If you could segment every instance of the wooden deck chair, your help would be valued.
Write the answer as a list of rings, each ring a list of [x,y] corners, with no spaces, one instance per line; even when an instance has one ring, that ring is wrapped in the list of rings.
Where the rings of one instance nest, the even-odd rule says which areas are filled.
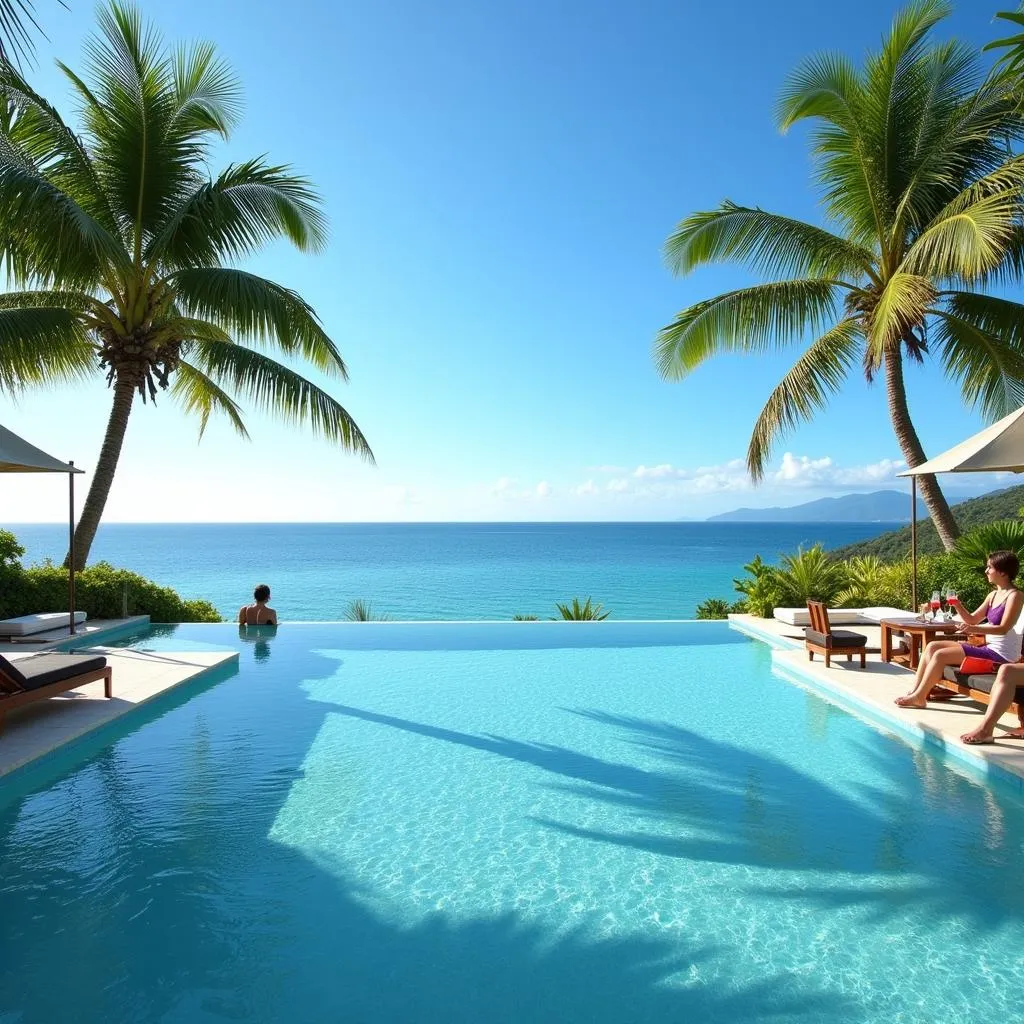
[[[47,699],[90,682],[104,680],[104,693],[106,698],[112,698],[112,670],[103,656],[60,653],[42,653],[13,662],[0,655],[0,733],[3,729],[6,711],[35,701]]]
[[[829,622],[827,609],[821,601],[807,600],[807,606],[811,620],[811,625],[805,629],[805,643],[809,658],[812,662],[815,652],[823,655],[826,668],[830,668],[831,657],[836,654],[845,654],[849,663],[855,653],[860,655],[860,668],[865,668],[866,664],[867,636],[848,630],[833,630]]]

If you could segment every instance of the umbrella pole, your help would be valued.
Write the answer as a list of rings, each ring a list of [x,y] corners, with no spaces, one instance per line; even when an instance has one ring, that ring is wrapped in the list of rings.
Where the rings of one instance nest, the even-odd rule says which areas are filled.
[[[74,463],[69,461],[69,590],[69,635],[74,636],[76,632],[75,627],[75,579],[76,569],[74,527],[75,512],[74,507]]]
[[[911,476],[911,499],[912,507],[911,530],[911,546],[912,578],[911,582],[912,596],[912,611],[916,614],[918,609],[917,592],[917,537],[916,504],[917,500],[916,489],[916,476]]]

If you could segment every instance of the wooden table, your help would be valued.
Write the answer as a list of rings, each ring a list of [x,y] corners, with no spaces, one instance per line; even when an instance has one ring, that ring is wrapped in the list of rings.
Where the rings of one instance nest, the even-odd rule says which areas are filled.
[[[948,622],[941,620],[935,622],[925,621],[912,617],[897,619],[884,619],[880,620],[881,632],[881,658],[883,662],[906,661],[909,669],[916,670],[922,648],[927,641],[956,634],[963,634],[966,624],[956,621]],[[909,638],[909,652],[900,654],[894,653],[892,639],[894,634],[903,634]]]

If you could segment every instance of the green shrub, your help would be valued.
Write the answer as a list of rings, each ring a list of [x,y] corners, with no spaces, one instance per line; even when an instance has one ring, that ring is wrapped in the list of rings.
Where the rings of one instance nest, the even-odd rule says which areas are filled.
[[[783,555],[777,574],[781,603],[787,607],[802,608],[809,600],[823,601],[827,604],[834,604],[836,598],[847,585],[846,569],[842,562],[835,562],[826,553],[822,544],[816,544],[807,551],[798,547],[795,555]]]
[[[514,614],[512,617],[512,621],[538,621],[538,616],[532,615]]]
[[[774,607],[781,604],[777,569],[763,562],[759,554],[751,562],[743,567],[748,576],[734,580],[735,590],[744,596],[738,604],[742,604],[744,611],[755,616],[766,618],[772,618]]]
[[[127,593],[127,615],[148,614],[153,622],[222,622],[215,607],[206,600],[184,600],[172,589],[160,586],[136,573],[101,562],[90,566],[76,574],[76,609],[85,611],[89,617],[106,619],[122,617]],[[63,610],[68,606],[68,570],[50,563],[24,568],[18,560],[24,551],[9,531],[0,531],[0,619],[38,612]]]
[[[715,598],[710,598],[697,605],[695,618],[702,620],[725,619],[733,608],[727,600]]]
[[[1002,520],[974,528],[959,538],[952,555],[968,569],[974,569],[983,577],[988,555],[993,551],[1004,550],[1015,551],[1024,563],[1024,520]]]

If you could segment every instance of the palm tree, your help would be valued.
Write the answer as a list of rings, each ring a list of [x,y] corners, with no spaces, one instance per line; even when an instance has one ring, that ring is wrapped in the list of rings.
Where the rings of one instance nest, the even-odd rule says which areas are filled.
[[[116,2],[99,14],[100,33],[88,43],[85,79],[60,64],[80,100],[81,133],[77,135],[11,65],[0,66],[0,243],[7,276],[20,291],[0,295],[0,390],[16,392],[28,386],[72,381],[102,371],[113,393],[112,407],[95,473],[75,533],[77,567],[84,566],[110,490],[134,400],[154,400],[163,388],[199,419],[200,437],[212,413],[224,413],[241,436],[247,437],[238,396],[289,421],[304,423],[329,441],[372,462],[372,452],[355,422],[334,397],[267,352],[306,362],[325,375],[347,381],[346,364],[312,309],[294,290],[228,264],[282,238],[304,251],[319,251],[325,243],[325,222],[317,195],[307,180],[259,158],[231,165],[213,179],[206,170],[211,142],[227,137],[238,115],[239,89],[233,76],[208,43],[169,50],[133,7]]]
[[[912,468],[926,457],[909,413],[903,373],[904,360],[919,362],[930,353],[962,390],[964,402],[994,419],[1024,403],[1024,305],[979,291],[989,283],[1016,279],[1024,267],[1024,229],[1021,224],[1024,159],[1011,151],[1022,132],[1022,121],[998,76],[984,76],[974,51],[957,42],[930,44],[929,32],[950,10],[945,0],[919,0],[898,14],[883,45],[858,69],[843,55],[821,54],[805,62],[789,79],[779,103],[778,120],[783,131],[804,120],[813,122],[811,145],[830,227],[822,227],[726,201],[718,209],[687,216],[666,243],[667,258],[678,275],[707,264],[738,259],[771,280],[731,291],[686,308],[657,337],[653,354],[663,378],[681,380],[715,353],[757,353],[786,347],[814,338],[770,396],[754,426],[745,461],[754,480],[761,480],[773,446],[784,433],[824,408],[855,365],[861,365],[868,381],[884,375],[890,418],[904,458]],[[934,476],[920,477],[921,492],[945,547],[951,549],[959,530]]]

